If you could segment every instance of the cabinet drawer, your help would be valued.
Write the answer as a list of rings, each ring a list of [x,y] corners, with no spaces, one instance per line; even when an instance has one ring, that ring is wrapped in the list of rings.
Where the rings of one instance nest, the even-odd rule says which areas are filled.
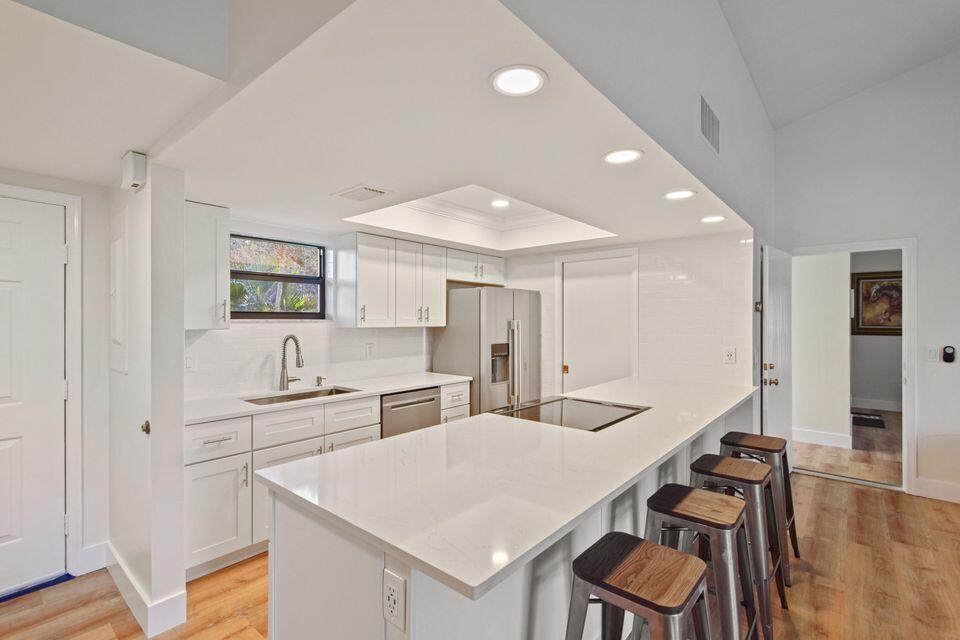
[[[313,406],[257,415],[253,416],[253,449],[259,449],[294,442],[323,435],[324,423],[324,405]]]
[[[346,430],[380,423],[380,396],[374,396],[359,399],[328,403],[325,407],[325,434],[335,433]]]
[[[324,439],[325,451],[329,453],[341,449],[368,443],[380,439],[381,435],[381,425],[377,424],[347,431],[340,432],[326,436]]]
[[[195,463],[224,457],[250,451],[251,447],[251,417],[246,417],[202,423],[185,426],[184,431],[184,463],[188,465]]]
[[[470,382],[465,382],[456,384],[441,386],[441,409],[445,409],[470,404]]]
[[[446,409],[441,410],[441,424],[445,424],[454,421],[467,418],[470,416],[470,409],[469,405],[465,405]]]
[[[324,437],[319,437],[253,452],[253,467],[255,471],[277,465],[313,456],[322,453],[324,445]],[[269,525],[268,510],[270,505],[267,486],[259,482],[253,482],[253,514],[252,545],[269,538]]]

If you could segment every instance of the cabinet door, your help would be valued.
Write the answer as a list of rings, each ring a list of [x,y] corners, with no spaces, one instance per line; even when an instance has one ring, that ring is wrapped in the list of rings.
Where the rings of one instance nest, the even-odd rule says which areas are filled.
[[[480,281],[486,284],[492,284],[501,285],[505,283],[504,264],[504,259],[492,256],[479,255],[478,260]]]
[[[359,327],[396,327],[396,240],[373,235],[357,234],[357,310]]]
[[[195,464],[185,468],[185,534],[186,540],[185,557],[187,569],[251,545],[251,489],[252,477],[250,452],[217,460]]]
[[[185,330],[195,330],[224,329],[229,327],[229,209],[191,202],[185,202],[184,273],[184,312]]]
[[[325,447],[325,451],[329,453],[339,449],[360,445],[380,439],[381,435],[381,425],[378,424],[337,433],[332,435],[325,436],[324,441]]]
[[[253,470],[258,470],[285,463],[321,454],[324,446],[324,437],[307,440],[253,452]],[[259,482],[253,482],[252,545],[269,538],[269,493],[267,487]]]
[[[446,326],[446,290],[447,268],[447,248],[430,245],[422,245],[422,304],[424,311],[424,326]]]
[[[470,409],[469,405],[460,406],[441,410],[441,424],[445,424],[454,421],[464,419],[470,417]]]
[[[447,279],[452,280],[466,282],[478,282],[479,278],[477,254],[453,249],[447,249]]]
[[[424,317],[424,305],[422,301],[422,281],[421,277],[423,253],[423,244],[401,240],[397,240],[396,257],[396,327],[415,327],[423,325]]]

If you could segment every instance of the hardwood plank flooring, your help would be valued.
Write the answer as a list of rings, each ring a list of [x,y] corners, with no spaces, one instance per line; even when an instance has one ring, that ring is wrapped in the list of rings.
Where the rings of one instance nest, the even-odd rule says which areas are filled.
[[[794,468],[811,470],[846,477],[898,486],[902,484],[902,415],[898,412],[852,409],[856,412],[875,413],[881,415],[885,422],[885,428],[853,426],[853,448],[849,449],[813,444],[794,442],[791,461]]]
[[[776,640],[839,639],[960,639],[960,505],[915,497],[892,491],[796,474],[793,481],[802,559],[792,561],[794,587],[788,589],[789,610],[781,610],[774,600]],[[0,604],[0,638],[12,640],[130,640],[144,638],[106,571],[100,571]],[[265,554],[188,584],[188,623],[159,637],[163,640],[264,640],[267,626],[267,562]],[[566,609],[556,611],[556,616],[566,616]]]

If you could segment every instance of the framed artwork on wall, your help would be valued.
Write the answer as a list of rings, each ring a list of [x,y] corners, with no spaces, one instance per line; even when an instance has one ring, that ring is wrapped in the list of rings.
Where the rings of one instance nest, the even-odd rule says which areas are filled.
[[[902,271],[893,272],[869,272],[852,274],[851,285],[853,291],[854,311],[851,321],[851,334],[856,335],[902,335]]]

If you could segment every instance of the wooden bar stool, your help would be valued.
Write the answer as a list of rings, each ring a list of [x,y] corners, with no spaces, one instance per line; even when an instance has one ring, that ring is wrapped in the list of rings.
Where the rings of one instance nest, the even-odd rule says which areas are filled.
[[[751,553],[765,638],[772,640],[772,610],[770,598],[770,580],[775,577],[782,607],[786,610],[787,604],[783,573],[783,553],[779,544],[774,505],[774,494],[771,481],[772,469],[769,465],[737,458],[706,454],[691,463],[692,485],[698,488],[731,490],[742,496],[746,504],[746,522],[751,536]]]
[[[787,532],[789,532],[795,557],[800,559],[800,550],[796,526],[788,457],[786,448],[787,442],[783,438],[738,432],[730,432],[721,438],[721,455],[739,457],[743,455],[762,461],[773,468],[772,482],[774,490],[780,548],[787,550]],[[789,553],[785,551],[783,563],[784,578],[787,586],[792,586]]]
[[[692,618],[696,640],[710,640],[709,619],[706,603],[706,564],[700,559],[625,533],[611,531],[573,561],[574,583],[567,625],[566,640],[582,640],[587,608],[594,596],[602,605],[602,640],[622,640],[624,611],[634,614],[635,621],[631,638],[638,640],[644,620],[650,625],[651,640],[685,640],[685,624]]]
[[[647,500],[646,538],[657,541],[665,531],[671,534],[673,544],[679,543],[676,533],[680,531],[691,531],[708,540],[716,590],[716,600],[723,640],[740,640],[745,637],[758,638],[758,616],[754,591],[753,565],[750,554],[750,536],[745,521],[745,504],[743,500],[718,493],[677,484],[666,484]],[[745,610],[748,623],[745,632],[740,617],[741,603]],[[742,604],[738,595],[738,581],[743,597]]]

